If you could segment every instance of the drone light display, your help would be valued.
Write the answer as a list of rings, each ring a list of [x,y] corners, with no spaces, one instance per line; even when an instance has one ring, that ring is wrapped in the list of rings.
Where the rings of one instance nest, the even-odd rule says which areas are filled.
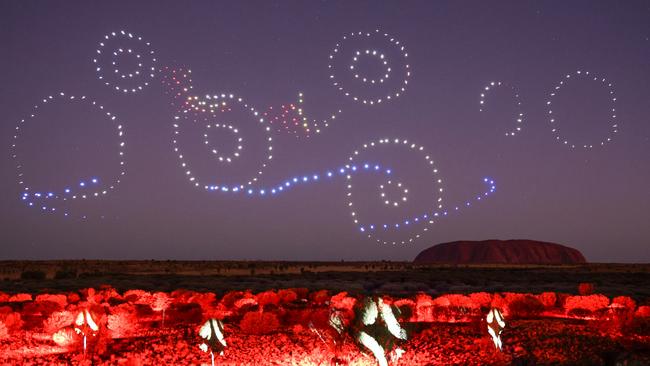
[[[93,62],[96,66],[96,70],[98,77],[105,85],[113,88],[117,91],[125,93],[134,93],[143,90],[155,76],[157,60],[149,42],[144,41],[141,37],[122,30],[118,32],[112,32],[104,36],[104,39],[100,42]],[[134,68],[126,70],[122,63],[126,63],[123,58],[131,58],[131,62]]]
[[[26,118],[21,120],[15,130],[12,146],[12,156],[16,164],[18,183],[22,191],[20,198],[28,207],[36,208],[44,212],[60,213],[66,216],[70,215],[64,203],[71,201],[91,199],[105,196],[116,188],[125,174],[125,150],[124,130],[123,126],[111,112],[105,110],[104,106],[83,96],[78,97],[61,92],[42,99],[40,104],[35,105],[31,114]],[[70,179],[69,185],[61,187],[40,188],[34,188],[37,183],[29,180],[24,171],[25,167],[18,150],[22,137],[21,133],[25,124],[34,123],[38,118],[41,111],[55,103],[81,103],[89,106],[110,123],[115,125],[117,140],[114,144],[116,148],[115,153],[118,157],[118,172],[116,177],[83,177],[76,179]],[[79,217],[86,218],[85,214]]]
[[[521,130],[524,118],[524,114],[521,108],[521,102],[519,96],[519,94],[515,88],[499,81],[492,81],[488,85],[484,87],[484,91],[480,95],[480,99],[479,103],[481,113],[484,109],[486,104],[486,99],[488,92],[492,89],[499,87],[505,86],[512,90],[513,94],[515,98],[515,102],[517,106],[517,114],[515,118],[515,128],[505,133],[507,137],[508,136],[513,136]]]
[[[591,149],[595,146],[602,146],[611,141],[613,134],[618,133],[618,126],[615,103],[617,99],[614,92],[612,84],[605,79],[595,76],[588,71],[577,70],[574,74],[567,74],[564,79],[557,84],[549,95],[549,99],[546,103],[548,107],[549,122],[551,123],[552,131],[555,135],[555,139],[564,145],[574,149],[580,147],[584,149]],[[561,135],[560,129],[557,125],[558,121],[552,109],[553,100],[559,96],[562,88],[571,80],[581,78],[592,81],[607,88],[610,104],[609,109],[611,113],[610,118],[610,134],[606,136],[600,141],[596,143],[585,143],[581,145],[570,141]]]
[[[273,127],[299,135],[319,134],[341,113],[340,109],[323,122],[313,119],[304,109],[304,95],[299,93],[297,103],[286,104],[262,114],[242,98],[231,93],[194,95],[190,70],[166,66],[158,71],[155,66],[157,62],[150,44],[131,32],[110,32],[100,43],[94,61],[100,81],[122,95],[142,91],[160,71],[164,91],[171,96],[174,108],[172,145],[183,173],[193,186],[209,192],[237,194],[251,197],[276,196],[298,185],[328,181],[339,177],[345,179],[347,204],[353,222],[364,235],[384,244],[404,244],[413,242],[427,232],[435,220],[467,207],[495,192],[496,186],[491,178],[483,178],[488,189],[471,199],[445,210],[442,204],[442,181],[431,157],[422,146],[401,138],[382,138],[365,144],[335,169],[296,175],[275,184],[261,185],[260,178],[273,159]],[[372,32],[353,32],[345,35],[329,54],[330,81],[340,91],[354,101],[367,105],[377,105],[401,96],[406,90],[411,74],[407,51],[400,41],[376,29]],[[378,174],[383,177],[379,184],[379,198],[384,207],[399,210],[422,199],[409,199],[409,195],[417,194],[403,180],[404,167],[399,162],[393,165],[360,156],[388,144],[419,155],[415,160],[424,164],[434,191],[429,208],[419,212],[406,213],[389,220],[373,220],[360,212],[353,196],[352,178],[362,173]],[[55,190],[34,190],[23,175],[19,155],[14,152],[20,185],[24,188],[20,198],[27,204],[47,212],[62,211],[67,216],[69,211],[57,209],[56,202],[104,196],[116,187],[125,173],[123,126],[117,122],[120,172],[117,177],[87,177],[78,183]],[[263,138],[253,146],[263,146],[263,155],[258,161],[256,168],[241,180],[221,171],[243,159],[254,159],[245,146],[257,141],[246,132],[253,126]],[[220,172],[218,179],[204,176],[186,150],[196,144],[207,146],[208,155],[214,156]],[[82,97],[78,98],[61,94],[43,99],[43,104],[61,100],[89,102],[114,123],[117,119],[101,105]],[[505,135],[513,136],[522,129],[523,115],[517,91],[512,87],[518,108],[515,127]],[[589,78],[609,88],[612,104],[616,101],[611,84],[586,72],[577,71],[573,77]],[[551,104],[561,88],[573,75],[568,75],[555,87],[548,102],[551,124],[556,123]],[[226,133],[234,143],[234,149],[224,149],[214,142],[213,136]],[[197,140],[181,141],[188,129],[198,127],[204,129]],[[484,88],[480,102],[484,107],[488,91],[507,85],[496,80]],[[22,120],[16,130],[12,147],[16,149],[22,124],[36,116],[36,110],[29,118]],[[253,122],[234,121],[231,115],[234,111],[244,112]],[[556,138],[572,148],[578,146],[560,137],[558,127],[553,127]],[[365,67],[369,62],[378,65],[380,73],[368,73]],[[612,106],[612,134],[617,132],[616,109]],[[127,70],[128,57],[133,62],[134,70]],[[612,140],[608,136],[600,145]],[[584,148],[594,147],[585,143]]]
[[[342,40],[336,44],[329,56],[330,81],[335,88],[355,101],[368,105],[375,105],[398,97],[405,92],[411,75],[411,70],[408,60],[408,53],[403,45],[389,34],[380,32],[378,29],[372,32],[352,32],[343,36]],[[363,60],[379,63],[381,71],[376,75],[365,74],[362,70],[361,64]],[[390,60],[388,54],[389,50],[397,55],[399,60]],[[379,43],[375,48],[368,48],[367,43]]]

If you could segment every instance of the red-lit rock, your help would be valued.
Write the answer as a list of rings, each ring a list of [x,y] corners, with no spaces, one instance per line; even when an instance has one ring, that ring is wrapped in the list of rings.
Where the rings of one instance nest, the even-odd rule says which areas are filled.
[[[528,240],[487,240],[483,241],[460,241],[438,244],[419,253],[413,261],[417,264],[573,264],[586,263],[585,258],[578,250],[558,244]]]

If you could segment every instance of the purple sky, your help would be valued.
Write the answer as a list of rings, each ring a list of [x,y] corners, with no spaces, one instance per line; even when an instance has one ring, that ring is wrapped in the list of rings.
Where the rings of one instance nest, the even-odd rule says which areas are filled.
[[[650,262],[650,4],[646,1],[553,1],[463,2],[438,0],[406,2],[346,1],[171,2],[17,1],[0,3],[0,143],[7,148],[0,161],[0,259],[91,258],[144,259],[409,260],[426,247],[443,241],[524,238],[556,242],[577,248],[594,262]],[[192,186],[171,147],[174,111],[158,77],[142,92],[121,96],[99,81],[92,60],[103,35],[123,29],[151,41],[160,65],[180,65],[191,68],[195,95],[235,93],[259,111],[295,101],[298,91],[305,93],[305,112],[322,119],[339,108],[343,113],[320,135],[301,139],[273,130],[273,158],[260,179],[259,187],[277,186],[289,178],[322,173],[343,166],[353,151],[365,143],[385,137],[405,139],[426,147],[443,183],[443,209],[452,209],[484,192],[483,177],[490,176],[497,182],[497,193],[456,215],[440,219],[416,242],[404,245],[381,245],[366,237],[353,222],[347,202],[346,180],[340,177],[300,186],[277,195],[219,194]],[[126,174],[116,189],[104,197],[65,204],[72,216],[88,215],[86,220],[45,213],[24,203],[11,148],[15,127],[41,99],[61,91],[94,99],[118,117],[125,129]],[[81,104],[61,101],[24,125],[18,150],[31,193],[59,190],[96,176],[102,186],[118,173],[115,125]],[[407,49],[412,75],[406,92],[398,98],[374,107],[360,104],[336,90],[329,81],[328,56],[345,33],[378,29],[398,39]],[[392,169],[391,177],[363,173],[353,176],[354,207],[363,222],[388,222],[434,210],[437,192],[422,154],[393,147],[380,148],[358,158]],[[567,148],[553,138],[546,102],[555,85],[578,70],[587,71],[614,84],[619,131],[609,145],[588,150]],[[608,90],[598,82],[573,77],[553,101],[553,110],[563,137],[579,144],[597,143],[607,136],[612,123]],[[259,125],[249,115],[235,111],[220,122],[240,127],[244,152],[230,165],[219,164],[203,143],[203,124],[188,124],[183,146],[198,175],[232,184],[256,174],[265,144]],[[517,88],[525,115],[522,131],[513,137],[504,134],[515,125],[515,100],[508,88],[495,89],[487,98],[487,111],[479,112],[479,96],[484,86],[497,79]],[[408,188],[407,201],[397,208],[384,206],[378,187],[389,179]],[[386,43],[359,40],[354,46],[386,53],[396,79],[405,61]],[[228,152],[236,147],[231,134],[213,131],[209,138]],[[367,58],[358,62],[369,77],[380,77],[377,61]],[[418,232],[412,224],[386,236],[406,239]],[[348,82],[348,90],[362,94],[367,87]],[[400,191],[386,191],[391,200],[401,200]],[[347,67],[336,69],[337,75],[351,77]],[[352,62],[353,53],[341,55],[342,64]],[[124,66],[133,65],[133,59],[120,59]]]

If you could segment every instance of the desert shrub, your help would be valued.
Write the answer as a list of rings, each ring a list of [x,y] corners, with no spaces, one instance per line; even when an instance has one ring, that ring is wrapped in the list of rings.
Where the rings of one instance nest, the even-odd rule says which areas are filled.
[[[583,296],[587,296],[593,294],[594,292],[594,284],[592,283],[580,283],[578,286],[578,291],[579,295]]]
[[[256,296],[257,302],[262,308],[266,305],[273,305],[277,306],[279,303],[280,299],[277,293],[272,290],[271,290],[259,293]]]
[[[348,296],[348,292],[341,292],[331,297],[330,302],[332,307],[338,309],[343,309],[352,310],[356,302],[355,298]]]
[[[631,298],[627,296],[618,296],[613,299],[612,302],[611,306],[617,308],[624,308],[628,310],[629,311],[633,311],[636,307],[636,302]]]
[[[547,308],[551,308],[555,306],[557,299],[557,295],[553,292],[544,292],[542,293],[537,295],[538,300]]]
[[[492,295],[486,292],[479,292],[477,293],[473,293],[469,294],[469,297],[473,303],[474,303],[479,307],[483,309],[485,309],[489,308],[492,300]]]
[[[71,292],[67,294],[67,302],[71,304],[77,304],[81,299],[78,293],[74,292]]]
[[[321,305],[326,303],[328,302],[330,298],[328,290],[323,289],[318,291],[312,292],[310,295],[311,302],[317,305]]]
[[[134,306],[130,304],[122,304],[111,309],[111,313],[107,318],[107,327],[111,338],[125,338],[134,335],[138,329],[138,318]]]
[[[297,294],[294,290],[290,289],[282,289],[278,291],[278,296],[280,300],[281,303],[285,304],[294,302],[298,299],[298,295]]]
[[[24,323],[19,312],[8,312],[0,314],[0,322],[2,322],[10,332],[20,330],[23,326]]]
[[[62,269],[55,272],[54,279],[72,279],[77,278],[77,272],[74,270]]]
[[[639,306],[636,311],[635,313],[635,317],[644,318],[650,318],[650,306],[643,305],[645,306]]]
[[[31,301],[32,299],[32,295],[30,294],[24,293],[20,293],[11,296],[8,301],[11,302],[24,302]]]
[[[0,340],[5,340],[10,338],[8,329],[2,321],[0,321]]]
[[[192,303],[187,304],[172,304],[167,311],[167,318],[169,323],[200,323],[203,317],[201,308],[198,304]]]
[[[231,291],[227,293],[222,297],[221,302],[224,306],[228,308],[232,308],[235,305],[236,301],[244,297],[244,292],[240,291]]]
[[[59,305],[61,309],[62,308],[66,308],[65,307],[68,303],[66,295],[62,294],[41,294],[36,296],[35,301],[36,302],[53,302]]]
[[[609,299],[603,295],[597,294],[598,295],[580,296],[570,296],[566,298],[564,305],[565,310],[569,313],[570,312],[577,309],[586,310],[592,312],[605,308],[609,305]]]
[[[243,333],[250,334],[269,334],[279,329],[280,324],[276,315],[268,312],[256,312],[254,311],[246,313],[240,322],[240,329]]]
[[[55,311],[59,311],[65,309],[59,303],[51,301],[41,301],[39,302],[29,302],[25,304],[22,308],[21,313],[26,315],[26,314],[46,317]]]
[[[540,300],[535,297],[531,295],[527,295],[520,298],[515,299],[509,303],[509,308],[511,316],[524,317],[533,317],[538,315],[544,310],[544,306]]]
[[[78,342],[79,337],[71,327],[61,329],[56,332],[52,335],[52,339],[54,343],[62,347],[70,347]]]
[[[71,325],[74,321],[74,314],[69,311],[58,311],[51,314],[45,321],[43,327],[45,332],[49,334],[53,334],[65,327]]]
[[[46,273],[43,271],[38,270],[35,270],[31,271],[23,271],[21,274],[20,278],[24,280],[44,280],[46,277]]]

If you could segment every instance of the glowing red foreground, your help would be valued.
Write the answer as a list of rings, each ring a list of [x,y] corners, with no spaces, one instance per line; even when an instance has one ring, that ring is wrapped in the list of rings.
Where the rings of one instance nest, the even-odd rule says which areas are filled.
[[[346,293],[330,294],[325,290],[313,292],[303,289],[285,289],[254,294],[247,292],[229,292],[220,297],[214,294],[180,290],[169,293],[131,290],[121,294],[109,287],[59,294],[0,294],[0,364],[211,365],[268,365],[365,365],[534,364],[574,364],[599,365],[621,363],[650,364],[650,306],[639,306],[629,297],[608,298],[602,295],[574,296],[549,292],[540,294],[496,293],[450,294],[433,298],[424,294],[398,299],[385,296],[353,297]]]

